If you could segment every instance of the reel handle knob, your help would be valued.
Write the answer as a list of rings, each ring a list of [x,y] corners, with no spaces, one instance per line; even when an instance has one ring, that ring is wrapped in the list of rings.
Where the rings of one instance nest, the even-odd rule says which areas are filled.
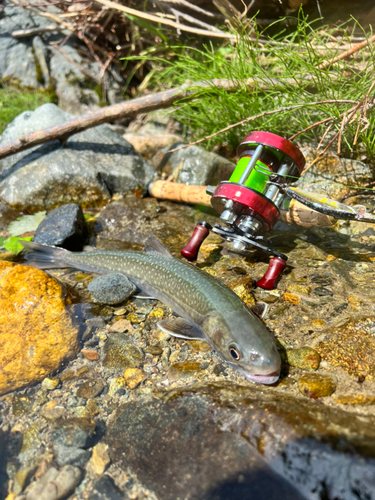
[[[265,274],[256,284],[261,288],[267,290],[274,290],[277,286],[277,282],[281,274],[286,266],[286,261],[279,257],[274,257],[270,259],[269,266]]]
[[[200,247],[209,234],[209,232],[212,228],[212,226],[204,221],[200,221],[197,225],[194,230],[193,234],[187,245],[181,250],[181,255],[189,260],[196,260]]]

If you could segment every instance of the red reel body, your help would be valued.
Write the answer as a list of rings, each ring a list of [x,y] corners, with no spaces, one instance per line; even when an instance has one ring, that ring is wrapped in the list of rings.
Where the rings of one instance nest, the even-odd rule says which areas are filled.
[[[229,181],[223,181],[216,188],[208,187],[207,193],[211,195],[211,204],[220,216],[221,224],[216,224],[213,231],[232,243],[232,250],[238,252],[246,252],[252,245],[274,255],[266,275],[257,284],[262,288],[271,289],[276,287],[277,280],[286,264],[287,257],[274,250],[263,235],[272,229],[279,216],[279,208],[285,202],[286,196],[281,187],[285,187],[301,175],[305,164],[305,159],[301,151],[289,141],[275,134],[259,131],[249,132],[238,147],[239,161]],[[187,246],[181,251],[182,255],[191,260],[195,259],[204,238],[198,237],[196,230],[194,235]],[[198,231],[203,237],[203,230]],[[207,228],[204,234],[208,235]]]

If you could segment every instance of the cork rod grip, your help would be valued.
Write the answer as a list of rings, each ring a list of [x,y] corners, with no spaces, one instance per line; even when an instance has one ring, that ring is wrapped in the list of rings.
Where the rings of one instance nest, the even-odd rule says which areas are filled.
[[[211,197],[206,193],[206,186],[198,186],[188,185],[165,181],[158,180],[149,185],[149,194],[156,198],[179,202],[182,202],[192,204],[200,204],[211,207],[210,201]]]
[[[326,227],[331,226],[337,221],[333,217],[326,215],[311,209],[296,200],[292,200],[289,207],[289,210],[280,210],[280,214],[278,220],[290,224],[295,224],[306,228],[317,227]]]

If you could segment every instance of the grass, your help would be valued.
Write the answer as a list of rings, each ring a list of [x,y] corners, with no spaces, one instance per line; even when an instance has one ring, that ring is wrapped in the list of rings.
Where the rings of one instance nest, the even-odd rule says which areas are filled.
[[[9,123],[13,121],[14,118],[24,111],[32,111],[43,104],[50,102],[55,102],[55,97],[52,91],[46,90],[38,90],[20,86],[16,84],[6,83],[0,81],[0,135]]]
[[[206,142],[208,148],[223,146],[233,150],[250,130],[266,130],[288,138],[298,134],[298,141],[319,142],[326,132],[320,152],[337,135],[334,143],[340,153],[348,156],[375,159],[375,110],[372,106],[374,91],[370,88],[374,80],[374,50],[371,44],[353,56],[320,69],[319,65],[333,58],[348,48],[354,30],[349,24],[336,27],[322,26],[320,21],[310,23],[300,11],[297,25],[292,32],[274,25],[271,30],[276,33],[263,42],[265,36],[253,31],[250,36],[245,29],[239,33],[236,43],[227,42],[218,47],[211,44],[198,48],[164,42],[141,55],[141,60],[153,61],[154,71],[149,83],[154,90],[177,86],[186,82],[208,81],[225,78],[234,83],[238,89],[230,93],[212,85],[210,89],[201,91],[199,97],[191,102],[178,102],[174,115],[189,131],[191,140],[208,136],[249,117],[295,105],[304,105],[299,109],[283,110],[274,114],[266,115],[217,135]],[[362,101],[362,105],[344,118],[342,114],[353,108],[353,104],[343,103],[312,105],[314,101],[343,100]],[[259,83],[250,91],[245,82],[250,78],[257,78],[269,86],[266,90]],[[328,122],[301,133],[306,128],[326,118],[332,118]],[[356,31],[361,30],[364,36],[371,37],[354,21]],[[371,90],[370,94],[364,106],[364,97]],[[158,52],[164,52],[164,57],[157,57]],[[272,84],[268,83],[270,78],[275,79]],[[351,114],[350,123],[346,123]]]

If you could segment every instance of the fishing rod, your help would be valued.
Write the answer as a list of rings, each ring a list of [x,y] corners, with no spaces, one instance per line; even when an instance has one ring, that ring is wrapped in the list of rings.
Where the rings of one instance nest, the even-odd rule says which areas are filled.
[[[188,186],[162,181],[156,181],[149,186],[150,194],[158,198],[191,203],[200,203],[214,208],[220,216],[220,224],[211,225],[204,221],[198,223],[189,242],[181,251],[181,255],[189,260],[195,260],[202,244],[211,230],[230,243],[233,251],[246,254],[251,247],[255,247],[272,255],[267,272],[256,284],[261,288],[270,290],[276,288],[278,279],[286,266],[287,256],[275,250],[264,234],[271,231],[278,219],[305,227],[331,226],[337,219],[354,220],[375,223],[375,215],[367,212],[365,207],[359,205],[351,207],[322,195],[307,192],[290,185],[301,177],[305,164],[305,159],[301,151],[289,141],[273,133],[258,131],[249,133],[238,146],[239,161],[229,180],[220,182],[217,186]]]

